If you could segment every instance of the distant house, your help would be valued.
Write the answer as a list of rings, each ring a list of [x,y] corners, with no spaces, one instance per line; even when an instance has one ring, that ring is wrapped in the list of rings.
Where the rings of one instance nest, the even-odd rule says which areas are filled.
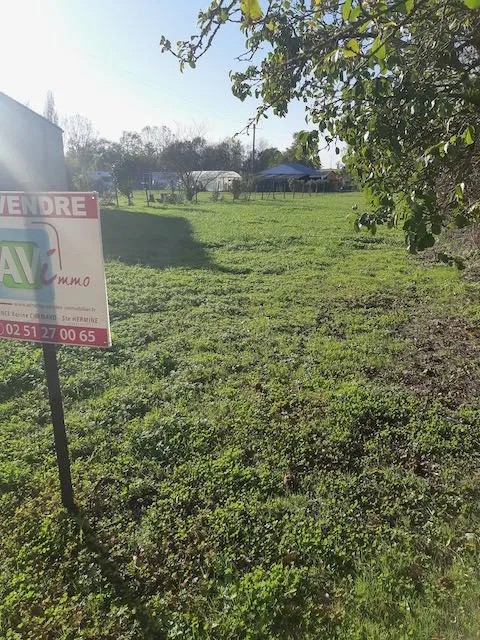
[[[106,171],[95,171],[91,173],[91,177],[93,184],[94,189],[100,193],[113,190],[114,186],[113,178],[110,172]]]
[[[319,178],[324,181],[329,182],[335,183],[336,184],[340,182],[340,178],[338,173],[336,170],[332,169],[326,169],[322,170],[318,170],[317,173],[319,174]]]
[[[195,171],[191,172],[192,179],[206,191],[210,192],[221,191],[230,191],[232,184],[235,180],[241,180],[241,175],[234,171],[219,170],[217,171]]]
[[[62,129],[32,110],[3,93],[0,92],[0,190],[40,190],[45,191],[64,190],[67,186],[67,179],[64,159]]]

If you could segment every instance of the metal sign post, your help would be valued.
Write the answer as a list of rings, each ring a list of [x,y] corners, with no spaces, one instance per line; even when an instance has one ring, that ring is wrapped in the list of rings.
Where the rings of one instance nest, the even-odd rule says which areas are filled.
[[[46,376],[52,420],[56,455],[59,475],[62,503],[68,511],[74,512],[75,508],[70,466],[67,437],[65,428],[64,413],[59,376],[56,348],[54,344],[43,343],[43,352]]]

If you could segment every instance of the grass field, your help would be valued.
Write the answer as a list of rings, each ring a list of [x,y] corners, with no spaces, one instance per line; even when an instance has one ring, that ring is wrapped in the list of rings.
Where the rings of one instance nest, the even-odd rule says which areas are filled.
[[[480,639],[480,406],[479,283],[465,279],[453,268],[407,255],[400,231],[380,230],[376,236],[353,233],[346,216],[361,195],[335,195],[217,204],[205,197],[197,204],[146,208],[137,194],[135,206],[102,212],[113,339],[110,351],[61,347],[59,358],[79,515],[69,519],[60,507],[52,437],[40,348],[27,344],[0,341],[0,637],[8,639],[134,639],[141,638],[296,639]]]

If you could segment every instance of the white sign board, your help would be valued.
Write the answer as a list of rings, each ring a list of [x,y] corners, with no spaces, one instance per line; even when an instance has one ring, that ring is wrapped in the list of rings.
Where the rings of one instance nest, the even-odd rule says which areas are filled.
[[[0,192],[0,338],[99,347],[107,347],[111,345],[98,200],[96,193],[32,193]]]

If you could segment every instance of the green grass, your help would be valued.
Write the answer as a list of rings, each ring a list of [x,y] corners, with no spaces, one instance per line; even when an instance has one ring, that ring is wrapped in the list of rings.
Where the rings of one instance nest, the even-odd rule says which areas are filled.
[[[27,344],[0,341],[0,638],[130,639],[145,638],[291,639],[471,639],[480,637],[480,435],[479,286],[449,267],[407,255],[400,231],[380,230],[376,237],[353,233],[346,215],[360,195],[334,195],[216,203],[203,196],[198,204],[146,208],[137,194],[135,206],[104,210],[102,219],[113,336],[111,350],[60,348],[59,359],[79,516],[70,519],[60,507],[52,437],[40,348]]]

